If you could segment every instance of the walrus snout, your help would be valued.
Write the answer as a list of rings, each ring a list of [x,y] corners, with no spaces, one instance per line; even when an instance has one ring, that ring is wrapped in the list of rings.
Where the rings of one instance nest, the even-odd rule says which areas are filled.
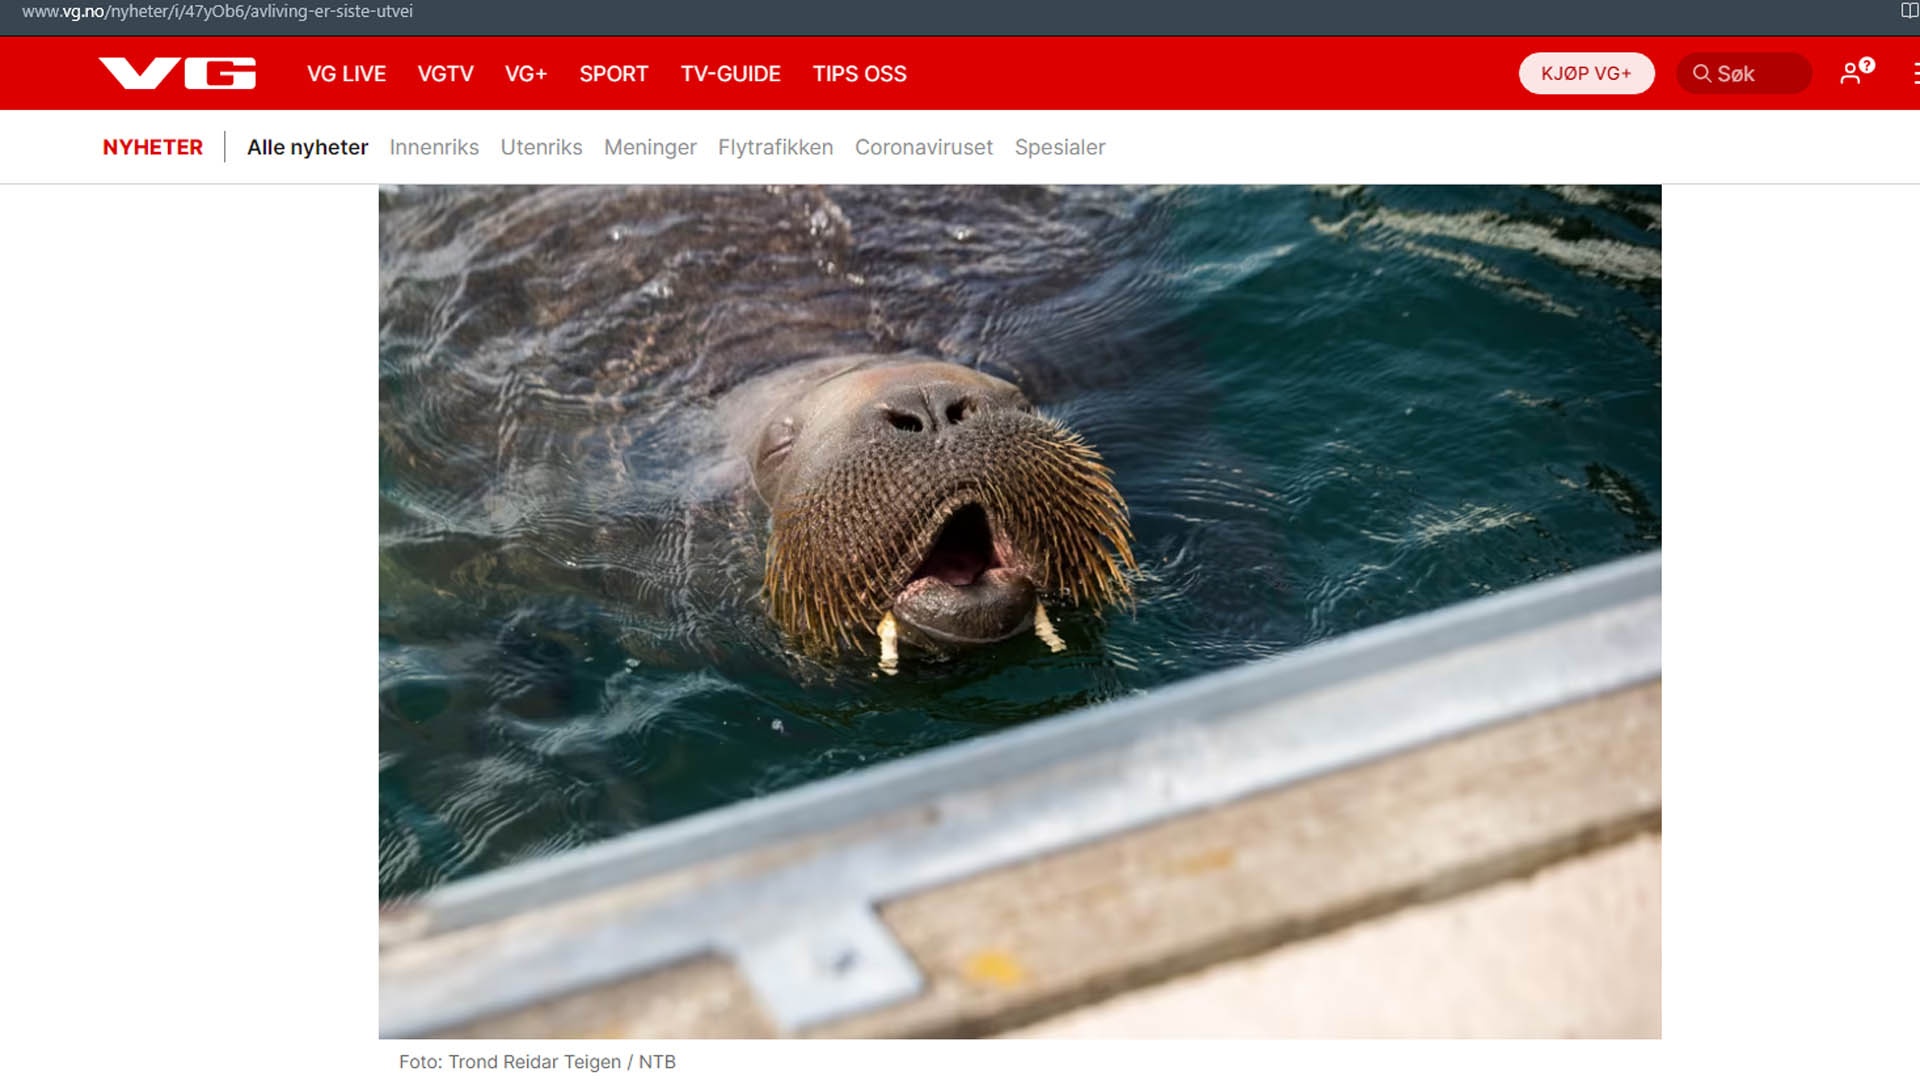
[[[1028,629],[1039,597],[1030,573],[1003,540],[996,540],[984,508],[970,502],[950,515],[905,587],[896,595],[891,609],[914,643],[933,648],[976,645],[1002,640]]]
[[[757,421],[736,443],[749,460],[754,486],[772,511],[763,586],[772,617],[801,648],[822,654],[862,648],[862,637],[878,641],[883,671],[897,671],[900,637],[936,652],[999,641],[1031,628],[1055,652],[1065,647],[1048,618],[1042,600],[1100,608],[1128,598],[1133,561],[1126,507],[1097,453],[1079,436],[1036,410],[1016,385],[960,365],[918,357],[862,356],[814,361],[746,398]]]

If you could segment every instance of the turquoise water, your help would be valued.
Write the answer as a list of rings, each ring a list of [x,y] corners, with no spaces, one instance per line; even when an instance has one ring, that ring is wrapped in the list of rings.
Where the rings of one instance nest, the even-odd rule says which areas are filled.
[[[1660,195],[1657,189],[748,189],[432,189],[381,194],[380,892],[383,898],[1228,666],[1660,544]],[[713,397],[753,375],[811,354],[903,350],[930,352],[1011,378],[1103,452],[1131,508],[1141,568],[1133,611],[1054,613],[1069,650],[1055,656],[1032,636],[881,679],[868,662],[825,666],[790,655],[767,623],[757,593],[765,516],[741,490],[710,422]]]

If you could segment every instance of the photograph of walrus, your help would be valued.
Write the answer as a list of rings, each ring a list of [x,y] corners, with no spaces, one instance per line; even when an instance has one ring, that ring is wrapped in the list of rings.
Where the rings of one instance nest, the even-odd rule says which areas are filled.
[[[1656,187],[480,187],[385,188],[379,195],[379,841],[382,1036],[1658,1036],[1660,1028],[1661,191]]]

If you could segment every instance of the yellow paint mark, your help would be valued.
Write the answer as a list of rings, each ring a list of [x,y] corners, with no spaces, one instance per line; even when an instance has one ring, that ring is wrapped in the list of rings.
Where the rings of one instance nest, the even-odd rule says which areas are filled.
[[[1175,871],[1182,874],[1196,875],[1230,868],[1236,861],[1236,852],[1231,847],[1221,847],[1207,850],[1177,861],[1174,865]]]
[[[1027,977],[1025,970],[1013,955],[1003,949],[988,949],[974,954],[966,959],[962,967],[962,974],[971,981],[1001,988],[1011,988],[1023,984]]]

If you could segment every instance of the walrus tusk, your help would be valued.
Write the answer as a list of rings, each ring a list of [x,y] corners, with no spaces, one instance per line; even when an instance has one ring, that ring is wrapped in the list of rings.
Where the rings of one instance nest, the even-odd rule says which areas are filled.
[[[1037,634],[1048,646],[1053,653],[1065,652],[1066,646],[1049,620],[1043,603],[1036,602],[1034,614],[1034,627]]]
[[[880,643],[880,652],[879,665],[881,670],[889,675],[898,673],[898,627],[894,616],[890,611],[881,621],[877,629]]]

